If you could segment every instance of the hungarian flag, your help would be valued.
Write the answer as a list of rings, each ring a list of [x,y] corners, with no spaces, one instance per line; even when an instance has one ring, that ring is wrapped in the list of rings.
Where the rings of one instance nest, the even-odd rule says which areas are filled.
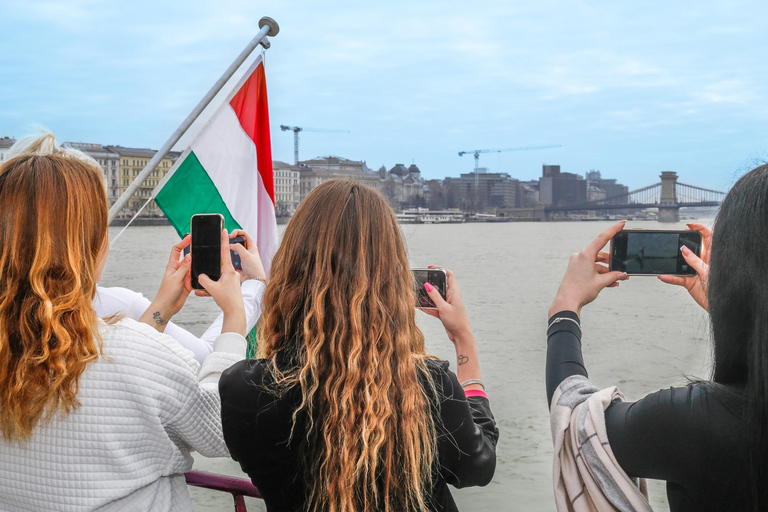
[[[268,275],[272,259],[277,249],[277,233],[267,95],[263,58],[259,56],[224,103],[201,130],[153,193],[154,198],[180,236],[190,232],[190,220],[194,213],[218,213],[223,214],[228,231],[238,228],[246,230],[256,242],[265,269]]]

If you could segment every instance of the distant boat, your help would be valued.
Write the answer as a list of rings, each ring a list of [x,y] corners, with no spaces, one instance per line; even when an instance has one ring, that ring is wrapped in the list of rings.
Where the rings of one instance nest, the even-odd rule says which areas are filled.
[[[430,210],[426,208],[410,208],[397,213],[396,217],[399,223],[408,224],[421,224],[450,223],[460,223],[464,222],[464,213],[458,209],[436,210]]]

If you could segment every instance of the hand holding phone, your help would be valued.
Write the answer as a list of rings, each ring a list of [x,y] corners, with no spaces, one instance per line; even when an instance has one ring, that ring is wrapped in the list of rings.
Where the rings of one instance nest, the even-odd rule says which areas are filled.
[[[708,311],[707,283],[709,267],[709,259],[712,236],[711,230],[702,224],[695,223],[691,223],[687,225],[691,230],[699,232],[702,238],[701,253],[700,257],[692,252],[687,252],[683,251],[683,256],[688,264],[697,271],[695,276],[685,276],[663,275],[658,276],[659,280],[665,283],[684,287],[692,297],[704,310]]]
[[[595,300],[601,291],[607,287],[618,286],[618,282],[629,278],[625,272],[611,271],[604,263],[608,262],[609,254],[601,251],[604,246],[619,232],[623,229],[626,221],[621,221],[605,230],[599,235],[583,250],[570,256],[566,272],[549,310],[549,317],[561,311],[572,311],[580,315],[582,307]]]
[[[440,289],[436,286],[429,283],[432,289],[428,291],[422,284],[422,289],[426,290],[430,301],[436,307],[419,307],[423,312],[440,320],[443,325],[450,340],[455,344],[475,344],[460,289],[454,274],[449,270],[431,266],[427,270],[437,270],[446,275],[445,288]],[[439,284],[439,280],[434,281]]]
[[[425,284],[429,283],[429,285],[435,288],[443,299],[446,300],[447,278],[447,274],[445,270],[438,268],[412,268],[411,270],[416,298],[416,307],[422,309],[436,309],[435,303],[429,296]]]
[[[222,326],[222,332],[234,332],[245,336],[246,320],[243,300],[240,285],[240,278],[231,263],[229,256],[229,238],[226,230],[222,230],[219,240],[219,251],[221,264],[219,279],[214,281],[202,272],[198,277],[200,284],[222,310],[224,316]],[[192,263],[194,264],[194,255]]]

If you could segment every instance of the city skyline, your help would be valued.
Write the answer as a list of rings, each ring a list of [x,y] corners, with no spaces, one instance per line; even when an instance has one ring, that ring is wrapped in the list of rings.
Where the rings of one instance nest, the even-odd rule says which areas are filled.
[[[634,189],[656,182],[661,171],[676,171],[682,181],[726,191],[742,171],[766,156],[768,119],[765,85],[766,66],[760,52],[767,38],[759,23],[768,8],[738,1],[725,6],[712,2],[655,3],[643,6],[547,1],[536,4],[481,1],[469,7],[459,2],[389,2],[386,7],[343,2],[321,7],[308,2],[247,2],[239,0],[153,4],[141,0],[126,5],[95,0],[4,2],[0,65],[8,79],[0,85],[0,136],[24,136],[32,123],[46,125],[62,140],[98,141],[135,147],[159,147],[252,36],[261,15],[273,16],[282,28],[266,55],[274,160],[293,162],[293,133],[279,131],[279,124],[350,131],[346,133],[301,133],[300,159],[331,154],[366,162],[370,168],[415,162],[428,180],[472,172],[472,155],[458,156],[458,151],[562,143],[562,148],[481,155],[480,166],[525,180],[538,178],[543,163],[561,165],[564,171],[583,174],[594,168]]]

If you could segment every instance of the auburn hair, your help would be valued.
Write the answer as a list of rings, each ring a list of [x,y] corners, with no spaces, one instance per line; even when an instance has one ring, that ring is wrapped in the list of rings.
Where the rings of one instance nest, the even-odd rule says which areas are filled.
[[[273,263],[263,302],[263,315],[260,330],[260,356],[268,359],[278,395],[290,389],[300,389],[301,401],[293,416],[291,439],[300,434],[301,459],[308,488],[305,510],[326,512],[425,511],[432,484],[432,470],[436,452],[436,437],[430,396],[435,390],[426,365],[424,338],[415,321],[415,302],[406,251],[395,215],[381,195],[355,181],[333,179],[314,189],[299,206],[287,227]],[[276,357],[290,361],[288,367],[277,368]]]
[[[99,254],[108,240],[107,200],[100,170],[95,162],[72,150],[56,150],[49,154],[44,151],[28,152],[7,161],[0,169],[0,431],[6,441],[23,441],[31,436],[34,427],[41,421],[57,413],[69,413],[79,405],[77,398],[79,379],[89,362],[98,358],[101,348],[97,317],[92,304],[96,289],[96,271]],[[37,141],[38,150],[41,142],[55,148],[54,136],[47,134]]]

